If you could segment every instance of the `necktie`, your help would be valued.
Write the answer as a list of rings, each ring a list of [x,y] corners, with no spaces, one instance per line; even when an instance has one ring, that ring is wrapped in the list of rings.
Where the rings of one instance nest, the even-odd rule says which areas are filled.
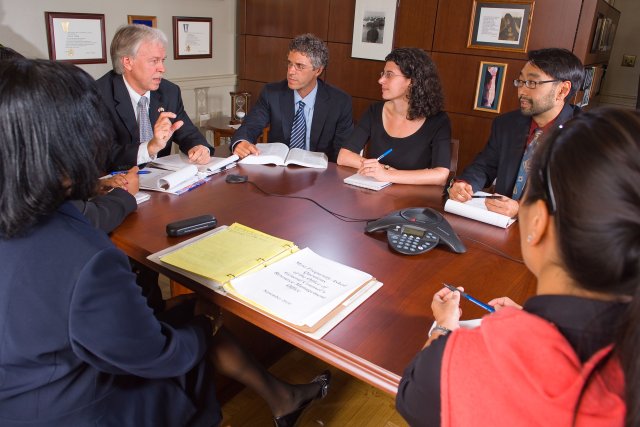
[[[153,137],[153,129],[150,122],[148,110],[148,100],[146,96],[142,96],[138,102],[137,107],[138,122],[140,137],[140,143],[145,143],[150,141]]]
[[[520,167],[518,173],[516,182],[514,186],[512,198],[514,200],[519,200],[523,193],[530,167],[530,162],[538,142],[539,138],[543,131],[538,128],[534,130],[534,135],[532,140],[527,147],[523,156]]]
[[[306,149],[305,139],[306,141],[306,123],[304,113],[305,102],[299,100],[298,104],[298,108],[294,116],[292,128],[290,144],[289,143],[290,148],[299,148]]]

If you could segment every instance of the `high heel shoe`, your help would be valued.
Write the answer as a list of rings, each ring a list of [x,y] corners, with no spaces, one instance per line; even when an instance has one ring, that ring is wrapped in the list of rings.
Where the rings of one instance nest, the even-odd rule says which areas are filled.
[[[325,370],[322,374],[313,379],[311,383],[319,383],[321,387],[316,396],[301,403],[298,408],[288,414],[273,418],[275,427],[294,427],[301,416],[311,405],[316,400],[322,399],[327,395],[332,373],[328,370]]]

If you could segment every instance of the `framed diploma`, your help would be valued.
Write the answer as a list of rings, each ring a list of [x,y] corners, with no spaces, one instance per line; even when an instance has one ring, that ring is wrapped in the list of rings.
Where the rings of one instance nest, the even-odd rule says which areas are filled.
[[[184,17],[179,17],[173,16],[173,23],[174,59],[212,58],[212,18]]]
[[[105,14],[66,13],[54,12],[45,12],[45,18],[47,29],[47,37],[49,53],[49,59],[69,62],[77,64],[102,63],[107,63],[105,36]]]
[[[467,47],[495,50],[526,52],[535,0],[496,0],[486,1],[474,0],[468,42]]]

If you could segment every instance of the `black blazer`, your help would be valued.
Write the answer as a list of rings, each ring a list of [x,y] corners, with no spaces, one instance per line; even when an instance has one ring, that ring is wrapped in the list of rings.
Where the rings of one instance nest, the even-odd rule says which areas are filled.
[[[492,128],[488,143],[483,150],[477,155],[472,164],[467,167],[459,178],[471,184],[475,192],[491,185],[496,179],[495,192],[504,195],[511,197],[526,144],[531,122],[531,117],[523,115],[518,109],[499,116],[493,121]],[[548,133],[581,111],[579,107],[566,103]]]
[[[112,70],[96,81],[99,91],[109,111],[116,136],[111,152],[111,162],[110,169],[115,170],[125,170],[136,165],[139,145],[139,132],[135,114],[129,94],[124,83],[122,75],[117,74]],[[174,133],[171,140],[167,142],[167,146],[158,153],[159,158],[171,153],[171,141],[176,142],[185,154],[193,147],[199,145],[207,146],[213,155],[214,149],[209,145],[204,137],[193,124],[184,109],[182,101],[180,87],[163,78],[158,90],[150,92],[150,98],[149,115],[152,126],[157,122],[160,107],[177,115],[176,120],[184,120],[184,125]]]
[[[332,163],[336,161],[339,150],[349,137],[353,129],[352,106],[350,95],[318,79],[318,88],[313,113],[312,126],[310,136],[310,151],[324,152]],[[249,112],[244,120],[242,125],[235,133],[232,139],[232,151],[238,141],[245,140],[254,143],[267,125],[271,125],[268,137],[268,142],[279,142],[289,145],[294,114],[294,91],[288,87],[287,80],[266,84],[256,104]]]

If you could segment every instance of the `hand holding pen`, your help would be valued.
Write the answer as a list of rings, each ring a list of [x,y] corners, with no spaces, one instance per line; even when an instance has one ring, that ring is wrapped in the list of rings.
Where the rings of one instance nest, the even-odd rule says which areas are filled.
[[[392,152],[393,150],[390,148],[377,158],[373,159],[363,159],[362,164],[358,172],[359,174],[372,177],[380,181],[384,181],[384,172],[389,169],[389,167],[381,164],[378,162]]]
[[[496,309],[491,306],[478,300],[465,292],[463,288],[457,288],[448,284],[444,283],[442,285],[453,292],[457,292],[464,298],[486,310],[492,313]]]

